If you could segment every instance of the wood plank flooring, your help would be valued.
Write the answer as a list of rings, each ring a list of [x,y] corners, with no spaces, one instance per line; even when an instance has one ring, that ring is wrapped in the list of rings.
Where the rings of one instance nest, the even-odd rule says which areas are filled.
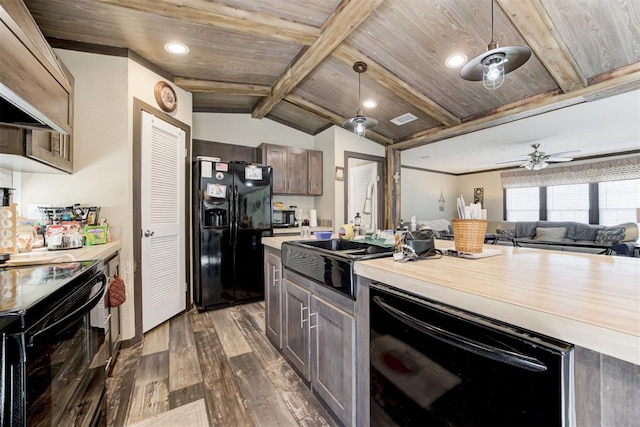
[[[205,400],[209,426],[336,426],[335,422],[278,352],[266,338],[264,331],[264,303],[260,302],[201,313],[194,310],[175,317],[145,334],[144,341],[136,346],[121,350],[112,374],[107,383],[107,426],[117,427],[154,421],[154,417],[166,417],[168,411],[198,406],[198,401]]]

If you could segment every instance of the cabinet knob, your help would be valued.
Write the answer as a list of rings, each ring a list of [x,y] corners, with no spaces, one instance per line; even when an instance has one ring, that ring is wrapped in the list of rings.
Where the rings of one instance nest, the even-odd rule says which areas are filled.
[[[149,237],[154,236],[154,232],[149,230],[145,230],[144,233],[144,237]]]

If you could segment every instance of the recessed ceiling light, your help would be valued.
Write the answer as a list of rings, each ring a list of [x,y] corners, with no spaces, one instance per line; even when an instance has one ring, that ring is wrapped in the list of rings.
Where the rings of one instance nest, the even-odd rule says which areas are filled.
[[[363,107],[369,109],[374,108],[377,106],[377,102],[376,102],[373,100],[365,100],[363,103]]]
[[[465,55],[461,54],[455,54],[448,57],[445,62],[445,65],[450,68],[458,68],[467,62],[467,58]]]
[[[188,53],[189,52],[189,48],[185,44],[177,42],[169,42],[164,45],[165,50],[170,53],[172,54],[179,55],[184,55]]]

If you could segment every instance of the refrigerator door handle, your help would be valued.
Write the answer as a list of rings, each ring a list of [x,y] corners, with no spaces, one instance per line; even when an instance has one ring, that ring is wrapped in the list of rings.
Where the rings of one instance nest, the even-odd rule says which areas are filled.
[[[235,246],[237,243],[237,237],[240,219],[239,214],[239,200],[238,187],[234,185],[232,193],[233,193],[233,210],[234,216],[233,214],[232,231],[232,240],[231,244]]]

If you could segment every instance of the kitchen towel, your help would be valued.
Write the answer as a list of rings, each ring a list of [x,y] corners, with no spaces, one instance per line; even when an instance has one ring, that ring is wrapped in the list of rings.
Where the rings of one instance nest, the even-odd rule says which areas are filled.
[[[122,304],[126,301],[126,287],[123,280],[118,276],[114,276],[109,285],[108,292],[108,302],[110,307],[117,307]]]
[[[313,209],[311,209],[309,215],[310,223],[310,227],[316,227],[318,226],[317,219],[317,210]]]

